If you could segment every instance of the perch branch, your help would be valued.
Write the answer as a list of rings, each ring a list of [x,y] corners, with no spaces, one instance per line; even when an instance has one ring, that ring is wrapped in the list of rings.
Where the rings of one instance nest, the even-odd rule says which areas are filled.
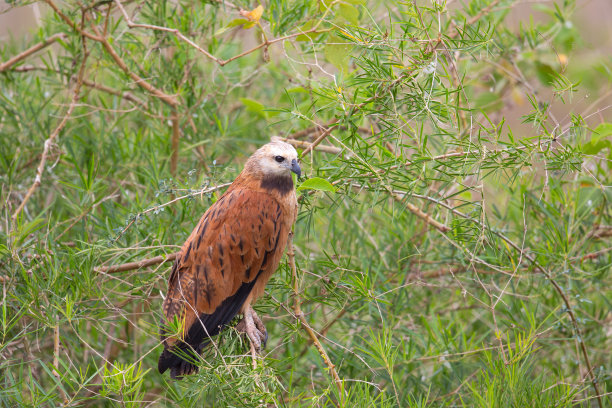
[[[303,312],[301,309],[301,302],[299,292],[297,272],[295,260],[295,252],[293,246],[293,233],[291,232],[289,236],[287,247],[287,253],[289,265],[292,273],[294,283],[293,287],[294,293],[294,312],[300,321],[302,326],[309,336],[313,344],[314,344],[322,359],[329,369],[330,374],[335,383],[338,388],[340,395],[343,395],[343,388],[342,381],[329,357],[323,347],[316,334],[312,329],[306,320]]]

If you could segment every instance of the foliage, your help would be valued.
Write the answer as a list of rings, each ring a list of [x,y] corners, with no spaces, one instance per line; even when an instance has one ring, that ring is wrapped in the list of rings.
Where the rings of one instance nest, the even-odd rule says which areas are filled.
[[[589,53],[588,40],[573,20],[574,0],[532,4],[521,24],[510,23],[518,0],[425,1],[273,0],[260,3],[209,1],[82,2],[47,0],[39,30],[26,39],[15,38],[0,47],[0,166],[2,221],[0,229],[0,276],[2,288],[0,405],[5,406],[106,406],[533,407],[610,406],[612,352],[611,282],[612,118],[603,101],[610,92],[610,57]],[[170,265],[154,261],[144,268],[116,271],[108,267],[175,253],[203,213],[238,173],[246,157],[272,136],[287,138],[299,148],[305,180],[299,181],[300,213],[294,236],[297,276],[285,259],[256,307],[266,322],[271,341],[260,359],[251,357],[247,340],[232,329],[223,332],[203,355],[200,372],[179,382],[158,374],[155,366],[161,349],[157,325]],[[329,357],[328,362],[308,334],[309,327]],[[36,52],[22,53],[39,42]]]

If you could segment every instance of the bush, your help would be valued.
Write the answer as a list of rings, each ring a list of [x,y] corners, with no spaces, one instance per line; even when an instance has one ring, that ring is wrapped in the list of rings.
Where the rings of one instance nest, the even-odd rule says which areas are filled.
[[[603,407],[610,403],[611,289],[612,122],[609,118],[610,58],[589,47],[589,38],[573,18],[574,1],[533,4],[517,25],[514,0],[367,2],[363,0],[270,0],[259,5],[242,1],[102,1],[88,3],[46,0],[40,29],[26,40],[15,38],[0,47],[0,168],[2,208],[0,277],[2,286],[0,403],[4,406],[158,406]],[[285,257],[256,308],[265,319],[271,340],[261,357],[251,357],[247,339],[230,328],[215,339],[216,346],[205,351],[199,373],[178,382],[156,372],[161,347],[157,328],[171,260],[200,217],[238,173],[247,156],[275,135],[299,147],[306,179],[299,182],[300,211],[294,238],[296,269]]]

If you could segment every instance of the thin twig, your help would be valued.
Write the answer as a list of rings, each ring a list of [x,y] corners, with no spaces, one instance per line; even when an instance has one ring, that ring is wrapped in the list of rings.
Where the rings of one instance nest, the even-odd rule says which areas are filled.
[[[579,259],[583,260],[594,259],[607,253],[611,251],[612,251],[612,247],[608,247],[598,251],[587,254],[581,257],[580,256],[572,258],[573,259]]]
[[[219,185],[202,189],[202,190],[183,195],[184,196],[177,197],[163,204],[158,205],[150,208],[139,213],[123,228],[115,239],[116,240],[120,238],[134,223],[139,217],[153,211],[157,211],[169,205],[181,200],[209,193],[231,185],[231,183],[225,183]]]
[[[304,157],[320,144],[335,128],[335,127],[332,123],[332,126],[330,126],[321,133],[302,153],[301,157]]]
[[[95,89],[101,91],[120,97],[128,101],[135,103],[141,107],[145,107],[146,105],[144,102],[137,98],[130,92],[123,92],[107,86],[102,84],[87,80],[83,80],[83,84],[87,86]]]
[[[280,137],[276,138],[287,143],[288,143],[297,148],[302,148],[306,149],[311,148],[311,143],[304,141]],[[322,152],[333,154],[340,154],[343,150],[334,146],[324,145],[319,145],[315,147],[315,149]]]
[[[0,63],[0,72],[5,71],[15,64],[31,55],[44,48],[50,45],[56,41],[67,37],[66,33],[57,33],[50,36],[44,40],[15,56],[3,63]]]
[[[344,395],[342,382],[335,368],[335,365],[332,363],[314,331],[312,329],[306,320],[303,312],[301,309],[301,302],[299,293],[299,281],[297,275],[297,270],[295,260],[295,253],[293,245],[293,233],[291,232],[289,236],[287,247],[287,253],[289,265],[292,273],[294,283],[293,287],[294,291],[294,311],[295,315],[300,321],[302,326],[309,336],[312,342],[315,346],[321,357],[329,369],[330,374],[335,383],[338,388],[340,395]]]
[[[171,124],[172,122],[171,152],[170,171],[172,176],[176,176],[177,167],[178,163],[178,154],[180,135],[179,118],[178,112],[175,108],[172,113]]]
[[[82,86],[85,70],[87,58],[89,54],[85,44],[85,38],[82,37],[84,53],[73,93],[71,102],[66,113],[59,124],[45,141],[42,157],[37,168],[35,179],[22,201],[11,217],[14,223],[20,213],[24,208],[30,198],[37,188],[41,185],[42,177],[48,154],[51,147],[55,140],[66,124],[73,112],[79,99],[81,86]]]
[[[269,45],[306,34],[318,33],[330,31],[329,29],[322,30],[318,30],[318,24],[309,30],[284,36],[270,40],[266,40],[258,45],[237,55],[225,60],[219,58],[211,54],[177,29],[167,27],[148,24],[135,23],[131,19],[122,4],[119,0],[114,0],[121,12],[129,28],[141,28],[158,31],[167,32],[175,35],[177,38],[186,43],[208,58],[214,61],[221,66],[252,53],[257,50],[269,46]]]
[[[403,196],[393,191],[392,194],[393,198],[397,201],[404,204],[408,210],[429,224],[443,233],[450,232],[451,228],[444,224],[434,219],[429,215],[414,205],[404,200],[405,196]]]
[[[501,0],[495,0],[488,5],[489,6],[484,7],[481,11],[466,22],[465,26],[471,26],[478,22],[482,17],[491,12],[491,10],[499,4]],[[455,31],[449,35],[449,38],[453,39],[457,37],[461,32],[459,28],[453,23],[455,26]]]
[[[67,396],[61,384],[61,376],[59,373],[59,363],[60,341],[60,337],[59,324],[54,329],[54,346],[53,365],[52,374],[56,379],[58,383],[58,388],[62,397],[64,404],[68,402]]]
[[[105,273],[109,274],[126,271],[137,269],[168,262],[173,261],[176,259],[180,252],[176,252],[166,255],[162,255],[151,258],[133,262],[126,263],[118,265],[108,266],[102,266],[94,267],[94,271],[100,273]]]

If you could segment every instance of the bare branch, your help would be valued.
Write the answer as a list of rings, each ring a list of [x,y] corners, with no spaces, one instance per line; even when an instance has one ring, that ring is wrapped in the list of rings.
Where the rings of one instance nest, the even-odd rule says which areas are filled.
[[[101,91],[120,97],[128,101],[135,103],[141,107],[145,107],[145,103],[139,99],[129,92],[123,92],[107,86],[102,84],[87,80],[83,80],[83,84],[87,86],[95,89]]]
[[[332,124],[331,126],[330,126],[326,129],[303,151],[301,157],[304,157],[320,144],[328,135],[330,135],[335,126]],[[334,124],[338,121],[336,120],[334,123]]]
[[[127,263],[119,265],[109,266],[99,266],[94,268],[94,271],[100,273],[106,273],[110,274],[120,272],[144,268],[150,266],[173,261],[177,258],[179,252],[175,252],[167,255],[164,255],[142,260],[134,262]]]
[[[56,41],[67,37],[66,33],[57,33],[50,36],[44,40],[40,42],[3,63],[0,63],[0,72],[6,71],[12,66],[17,63],[40,50],[52,44]]]
[[[312,144],[308,142],[280,137],[277,137],[277,139],[283,141],[292,145],[297,148],[303,148],[307,149],[312,148]],[[322,152],[333,154],[340,154],[343,150],[334,146],[324,145],[319,145],[315,147],[315,149]]]

